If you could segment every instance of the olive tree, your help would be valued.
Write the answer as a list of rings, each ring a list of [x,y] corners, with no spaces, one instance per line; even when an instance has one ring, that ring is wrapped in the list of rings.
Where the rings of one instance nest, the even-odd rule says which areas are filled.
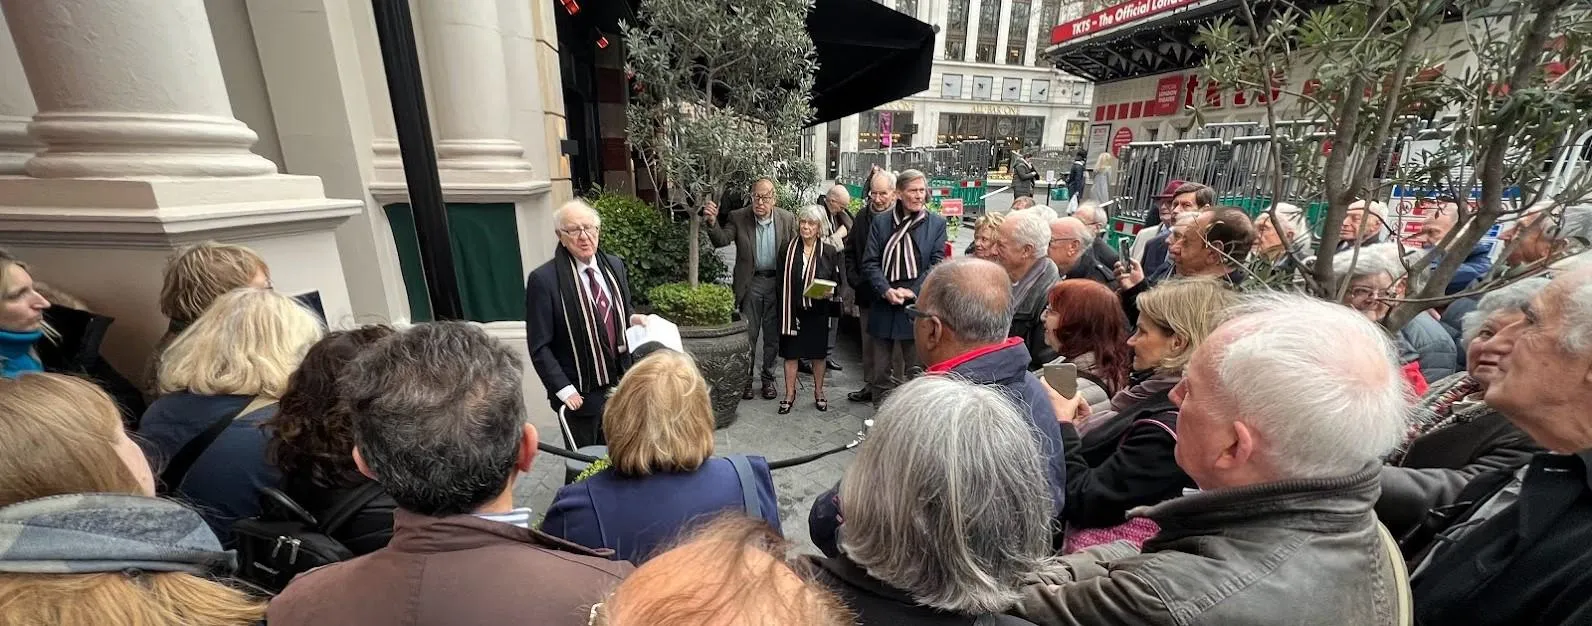
[[[1457,224],[1435,247],[1408,264],[1410,293],[1388,315],[1388,327],[1398,328],[1421,310],[1503,283],[1497,270],[1470,292],[1445,296],[1443,291],[1468,254],[1495,224],[1520,217],[1523,212],[1585,201],[1592,177],[1584,165],[1576,176],[1556,176],[1551,167],[1592,125],[1592,64],[1584,62],[1592,18],[1584,0],[1349,0],[1304,12],[1289,4],[1244,0],[1234,14],[1202,29],[1196,41],[1209,51],[1204,68],[1224,86],[1256,93],[1264,105],[1272,139],[1266,160],[1268,194],[1275,199],[1326,205],[1316,262],[1305,278],[1308,291],[1335,300],[1346,289],[1331,273],[1335,254],[1359,254],[1358,242],[1339,252],[1339,230],[1355,200],[1385,198],[1394,185],[1455,194],[1460,199]],[[1305,86],[1284,84],[1287,76],[1311,77]]]
[[[667,181],[694,207],[706,200],[715,200],[721,191],[764,175],[807,192],[813,186],[816,172],[810,161],[798,157],[801,130],[814,113],[809,101],[816,67],[813,44],[804,24],[812,0],[643,0],[636,23],[623,25],[627,68],[635,83],[626,114],[630,145],[638,150],[655,181]],[[694,209],[690,213],[689,285],[697,287],[700,218]]]

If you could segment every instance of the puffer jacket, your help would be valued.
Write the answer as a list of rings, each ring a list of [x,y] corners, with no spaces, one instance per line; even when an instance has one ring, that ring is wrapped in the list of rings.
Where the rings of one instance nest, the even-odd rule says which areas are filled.
[[[1380,626],[1398,624],[1395,554],[1381,540],[1372,508],[1378,496],[1379,464],[1369,464],[1351,476],[1295,480],[1197,493],[1135,511],[1160,524],[1162,532],[1145,543],[1141,554],[1119,541],[1062,558],[1062,568],[1040,574],[1023,592],[1016,614],[1042,625],[1101,624],[1176,624],[1181,625],[1287,624]]]

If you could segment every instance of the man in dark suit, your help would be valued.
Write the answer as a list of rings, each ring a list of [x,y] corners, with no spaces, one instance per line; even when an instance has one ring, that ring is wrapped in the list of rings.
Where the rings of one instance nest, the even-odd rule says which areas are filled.
[[[780,304],[781,300],[779,261],[795,232],[795,221],[791,212],[776,210],[775,184],[769,178],[760,178],[752,184],[752,206],[732,211],[722,227],[718,222],[719,207],[712,200],[705,204],[703,215],[710,241],[716,246],[735,245],[736,256],[732,284],[736,305],[743,318],[747,320],[752,365],[761,382],[761,395],[766,401],[776,398],[773,369],[778,350]],[[743,400],[754,398],[753,386],[749,383],[743,392]],[[757,352],[760,342],[763,349],[762,360],[758,360]]]
[[[1107,243],[1105,235],[1108,227],[1108,216],[1106,210],[1093,200],[1082,202],[1073,214],[1088,230],[1092,235],[1093,240],[1087,252],[1088,259],[1107,268],[1113,268],[1121,260],[1120,254]],[[1071,279],[1084,276],[1066,276]]]
[[[526,284],[527,340],[533,367],[546,389],[553,410],[564,409],[577,447],[602,444],[601,417],[608,394],[631,363],[623,331],[632,321],[631,295],[624,260],[599,250],[600,218],[596,211],[580,200],[572,200],[558,209],[553,219],[560,245],[555,251],[554,258],[531,272]]]
[[[872,342],[868,333],[868,321],[871,309],[879,297],[862,272],[862,261],[872,229],[872,224],[879,216],[888,216],[896,205],[895,178],[894,174],[875,165],[864,184],[866,196],[863,209],[856,213],[852,228],[846,237],[844,250],[847,279],[854,292],[859,315],[862,365],[865,383],[863,389],[849,393],[847,397],[851,402],[871,403],[875,400],[873,386],[866,383],[867,373],[873,370],[874,354]]]
[[[874,404],[882,402],[886,394],[921,368],[914,346],[913,321],[905,307],[914,301],[928,270],[946,256],[947,225],[944,217],[927,211],[927,190],[925,174],[915,169],[900,172],[896,182],[897,204],[893,211],[878,216],[872,221],[862,263],[863,276],[877,296],[867,319],[867,335],[874,344],[873,368],[865,374]],[[894,356],[898,351],[902,359],[900,368],[892,367]]]

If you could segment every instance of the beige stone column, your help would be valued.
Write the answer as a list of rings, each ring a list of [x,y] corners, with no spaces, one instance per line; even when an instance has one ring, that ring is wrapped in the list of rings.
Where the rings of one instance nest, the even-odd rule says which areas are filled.
[[[42,149],[25,163],[25,176],[0,176],[0,243],[30,263],[37,277],[75,294],[103,313],[116,317],[104,353],[122,372],[138,376],[151,347],[167,325],[157,304],[163,265],[173,250],[192,242],[212,239],[251,245],[271,264],[274,284],[284,293],[320,292],[329,320],[336,326],[352,318],[334,230],[360,206],[357,201],[326,198],[319,178],[278,174],[274,163],[249,151],[258,135],[234,117],[203,0],[0,0],[37,112],[27,131]]]
[[[38,146],[27,133],[27,125],[37,110],[13,42],[9,29],[5,28],[3,15],[0,15],[0,175],[21,174],[27,160],[33,156]]]
[[[436,128],[436,151],[445,189],[463,185],[508,190],[532,180],[532,169],[521,143],[515,140],[503,36],[496,0],[417,0],[416,6],[424,40],[425,85],[433,105],[432,114]]]

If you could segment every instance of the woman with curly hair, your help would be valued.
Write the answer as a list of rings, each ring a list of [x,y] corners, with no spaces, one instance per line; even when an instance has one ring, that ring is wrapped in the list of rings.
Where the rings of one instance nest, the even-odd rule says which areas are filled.
[[[268,460],[281,472],[283,492],[320,520],[343,502],[361,501],[356,513],[342,526],[328,533],[357,556],[385,547],[392,536],[394,501],[380,490],[379,485],[358,471],[351,453],[354,446],[350,414],[337,389],[343,368],[363,351],[395,332],[390,326],[372,325],[352,330],[333,332],[310,348],[298,370],[292,375],[275,416],[264,424],[273,433],[267,448]]]

